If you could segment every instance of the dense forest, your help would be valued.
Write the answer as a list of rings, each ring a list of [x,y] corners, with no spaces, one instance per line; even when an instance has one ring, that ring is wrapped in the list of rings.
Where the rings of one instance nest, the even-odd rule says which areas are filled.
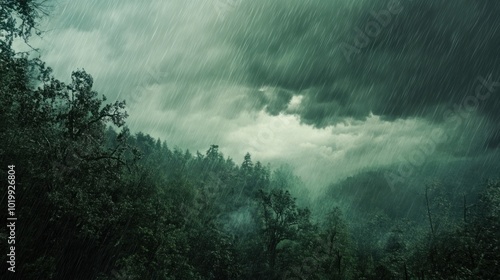
[[[93,89],[93,77],[83,70],[73,71],[70,83],[64,83],[54,77],[51,70],[35,52],[18,52],[12,47],[15,40],[28,40],[31,35],[39,32],[36,24],[43,12],[37,1],[1,1],[0,13],[0,65],[0,176],[4,187],[11,170],[15,170],[16,224],[16,264],[14,273],[8,270],[9,232],[5,225],[0,228],[0,241],[3,258],[0,279],[331,279],[498,279],[500,272],[500,183],[497,179],[472,178],[477,185],[468,192],[455,193],[452,183],[439,181],[424,182],[412,193],[391,191],[381,170],[353,177],[329,186],[320,198],[308,199],[304,193],[305,183],[287,166],[272,166],[258,161],[247,154],[241,159],[226,158],[216,143],[200,153],[169,146],[168,139],[156,139],[144,133],[131,134],[126,125],[126,101],[109,102]],[[7,192],[5,187],[0,197],[3,222],[7,220]]]

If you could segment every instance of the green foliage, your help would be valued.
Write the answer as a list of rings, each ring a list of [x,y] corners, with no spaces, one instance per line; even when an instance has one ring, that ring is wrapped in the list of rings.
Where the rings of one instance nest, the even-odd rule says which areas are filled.
[[[48,7],[47,4],[48,1],[42,0],[0,0],[0,32],[1,36],[0,45],[0,53],[2,56],[7,55],[13,55],[14,53],[11,49],[12,43],[15,38],[20,38],[27,42],[34,29],[39,36],[40,32],[37,27],[38,20],[43,16],[47,14]]]
[[[275,275],[276,271],[275,267],[277,260],[280,256],[280,250],[279,246],[284,240],[291,241],[298,240],[300,235],[309,225],[310,210],[298,208],[295,203],[295,200],[287,190],[279,189],[273,189],[268,193],[264,191],[260,190],[257,197],[259,212],[259,222],[261,233],[261,238],[267,258],[267,266],[270,271],[269,275]]]

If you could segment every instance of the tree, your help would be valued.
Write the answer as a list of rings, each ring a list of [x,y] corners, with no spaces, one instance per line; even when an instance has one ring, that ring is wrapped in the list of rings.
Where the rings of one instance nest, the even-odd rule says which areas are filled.
[[[248,153],[246,153],[244,157],[244,160],[241,166],[241,169],[245,172],[249,173],[251,172],[253,168],[253,164],[251,159],[251,155]]]
[[[107,124],[122,126],[126,115],[123,102],[104,104],[105,99],[98,99],[96,92],[92,90],[92,77],[83,71],[73,72],[72,83],[66,85],[53,77],[50,69],[39,59],[29,59],[26,54],[18,55],[10,49],[10,40],[17,36],[27,40],[36,21],[36,1],[3,1],[0,14],[5,21],[0,22],[0,28],[7,28],[0,55],[1,70],[0,79],[0,115],[2,127],[0,131],[0,145],[9,149],[0,149],[0,161],[4,167],[6,162],[19,166],[16,171],[24,178],[17,186],[18,202],[28,206],[19,209],[19,216],[30,217],[30,222],[18,230],[18,234],[23,237],[24,246],[19,247],[19,254],[23,256],[26,265],[19,267],[17,273],[20,278],[66,278],[71,274],[84,278],[95,278],[97,271],[103,269],[112,258],[112,248],[109,244],[115,225],[122,218],[119,184],[122,173],[129,165],[126,158],[128,130],[115,135],[115,145],[106,146],[105,128]]]
[[[320,263],[323,273],[335,279],[344,279],[349,278],[352,264],[352,254],[350,245],[350,239],[346,223],[343,218],[340,208],[335,207],[326,215],[325,220],[320,233],[320,237],[324,245]]]
[[[283,240],[293,240],[297,239],[299,232],[309,224],[310,210],[298,208],[295,203],[295,200],[288,191],[281,189],[276,189],[268,193],[264,191],[260,190],[257,197],[260,219],[262,239],[264,243],[268,266],[272,274],[275,274],[275,266],[279,251],[278,246]]]
[[[3,55],[13,54],[11,48],[13,40],[18,37],[23,39],[27,43],[31,35],[33,30],[35,30],[37,35],[41,35],[41,32],[37,27],[38,22],[42,17],[48,14],[48,0],[0,0],[0,33],[3,37],[0,41],[0,54]]]

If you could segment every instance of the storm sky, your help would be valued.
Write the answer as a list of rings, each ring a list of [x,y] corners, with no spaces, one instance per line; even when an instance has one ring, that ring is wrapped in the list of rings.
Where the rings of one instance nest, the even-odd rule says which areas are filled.
[[[93,76],[95,88],[110,100],[125,99],[128,104],[128,125],[133,132],[141,131],[166,140],[169,146],[203,152],[212,144],[218,144],[222,152],[239,163],[247,151],[256,160],[275,165],[289,163],[307,184],[322,185],[368,169],[391,166],[410,161],[416,151],[423,150],[423,161],[445,162],[490,159],[498,154],[500,119],[500,2],[493,0],[251,0],[162,0],[140,1],[119,0],[79,1],[60,0],[52,2],[51,14],[40,27],[46,31],[41,39],[33,39],[32,44],[40,48],[42,57],[54,70],[56,77],[68,82],[71,71],[83,68]]]

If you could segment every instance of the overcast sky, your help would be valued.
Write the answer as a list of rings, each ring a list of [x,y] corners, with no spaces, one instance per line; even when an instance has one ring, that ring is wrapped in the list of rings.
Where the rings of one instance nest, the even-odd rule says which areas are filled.
[[[68,82],[72,70],[83,68],[94,77],[95,88],[110,99],[126,99],[129,106],[128,126],[135,132],[141,131],[166,140],[169,145],[205,152],[211,144],[218,144],[222,152],[240,164],[245,153],[251,152],[253,159],[274,164],[289,163],[309,185],[322,185],[368,169],[390,166],[409,161],[415,151],[424,150],[431,140],[433,145],[423,160],[442,162],[490,157],[498,152],[500,113],[500,83],[500,57],[498,53],[500,42],[500,5],[498,1],[438,0],[168,0],[135,1],[123,0],[68,1],[54,1],[51,16],[42,24],[45,32],[42,40],[33,40],[34,45],[41,48],[42,57],[54,70],[56,77]]]

